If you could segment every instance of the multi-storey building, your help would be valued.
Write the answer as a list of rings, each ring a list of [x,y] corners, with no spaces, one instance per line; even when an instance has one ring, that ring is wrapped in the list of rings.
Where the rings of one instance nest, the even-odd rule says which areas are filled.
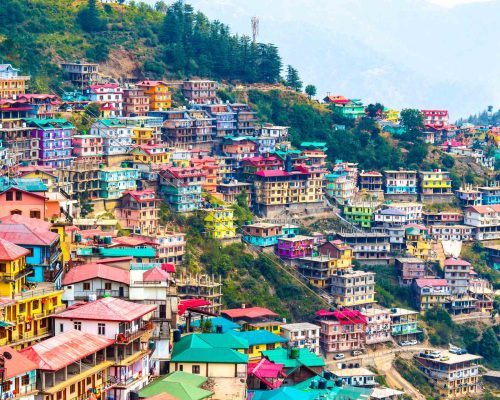
[[[100,198],[100,186],[99,171],[102,165],[100,159],[90,160],[86,158],[77,158],[66,168],[58,170],[57,172],[60,182],[70,185],[70,190],[68,193],[71,197],[76,198],[84,197],[92,200]]]
[[[258,119],[256,118],[257,113],[251,109],[249,105],[240,103],[235,103],[230,105],[231,110],[235,113],[236,125],[236,131],[237,135],[242,136],[254,136],[256,131]]]
[[[473,240],[473,229],[471,226],[461,225],[439,225],[431,225],[429,232],[432,239],[436,241],[469,241]]]
[[[453,194],[451,188],[451,179],[449,173],[440,169],[436,169],[432,171],[419,171],[421,200],[425,202],[436,202],[451,201]]]
[[[434,257],[433,249],[428,230],[424,226],[416,224],[410,224],[405,227],[406,251],[407,253],[414,257],[416,257],[426,261],[433,259]]]
[[[46,201],[46,193],[49,189],[45,186],[40,179],[12,178],[2,176],[0,179],[0,218],[12,215],[23,215],[27,217],[39,219],[43,220],[48,217]]]
[[[202,187],[204,190],[214,195],[217,191],[218,176],[217,173],[218,168],[217,159],[213,157],[205,156],[200,156],[196,158],[194,157],[191,158],[191,166],[202,169],[206,175]]]
[[[90,398],[92,393],[107,397],[109,389],[115,384],[109,380],[108,369],[115,363],[110,360],[114,358],[113,347],[114,340],[79,330],[69,330],[22,350],[21,354],[36,364],[38,378],[36,382],[38,391],[37,398],[42,398],[47,400],[68,399],[83,399]],[[126,360],[124,356],[121,362]]]
[[[39,140],[39,164],[42,165],[56,167],[68,167],[72,159],[72,149],[71,138],[76,128],[69,122],[63,119],[27,119],[25,121],[30,130],[31,137]]]
[[[370,228],[374,219],[374,215],[377,204],[370,202],[363,202],[359,203],[356,203],[344,205],[343,209],[343,213],[346,220],[352,223],[360,226],[364,228]]]
[[[361,100],[357,99],[348,99],[343,96],[339,95],[327,95],[324,99],[325,103],[333,104],[334,109],[342,115],[346,117],[357,119],[365,116],[365,108]]]
[[[236,237],[236,227],[234,223],[235,217],[234,219],[233,210],[228,208],[219,207],[214,209],[207,209],[207,214],[204,219],[205,225],[205,231],[206,237],[216,239],[228,239]]]
[[[73,135],[71,140],[73,152],[73,156],[78,158],[82,158],[86,161],[89,161],[89,157],[90,158],[101,161],[104,154],[103,146],[104,142],[104,138],[101,136],[90,134],[83,135]]]
[[[179,212],[190,212],[201,208],[202,204],[202,188],[205,178],[205,174],[201,168],[191,167],[166,167],[160,170],[160,191],[174,211]]]
[[[353,233],[341,232],[336,232],[335,237],[353,248],[353,257],[361,263],[364,264],[388,264],[390,258],[389,254],[391,250],[390,238],[388,234],[369,232],[357,232]]]
[[[61,66],[64,71],[67,75],[70,81],[76,86],[81,89],[86,86],[91,85],[99,80],[99,65],[94,63],[86,63],[78,60],[72,63],[68,62],[62,63]]]
[[[316,313],[317,322],[320,326],[320,344],[324,353],[328,354],[346,351],[359,350],[365,348],[366,340],[366,329],[367,323],[366,318],[362,315],[360,311],[354,310],[337,310],[333,311],[321,310]]]
[[[329,257],[333,259],[332,267],[334,271],[351,268],[352,264],[353,254],[353,249],[349,246],[339,240],[334,240],[326,242],[318,247],[318,252]]]
[[[183,84],[182,89],[184,97],[190,101],[197,104],[202,104],[217,103],[217,97],[216,92],[218,87],[217,82],[208,80],[190,80],[188,81],[184,81]]]
[[[473,206],[465,208],[464,224],[473,227],[473,233],[474,239],[480,241],[498,239],[500,238],[500,204],[492,204],[494,205],[480,206]]]
[[[384,171],[385,194],[388,198],[406,200],[416,200],[418,192],[417,185],[417,171],[413,170],[405,170],[402,169],[398,170],[388,170]]]
[[[150,97],[146,95],[144,89],[140,88],[123,88],[123,115],[128,117],[141,116],[146,116],[150,110]]]
[[[413,283],[413,290],[415,294],[415,299],[416,305],[421,313],[436,307],[445,307],[448,302],[449,304],[450,290],[446,279],[430,278],[421,278],[419,279],[415,279]]]
[[[166,82],[161,81],[145,80],[137,84],[138,87],[143,90],[144,94],[149,98],[149,109],[152,111],[166,111],[172,107],[172,95],[170,91]]]
[[[237,196],[244,192],[247,198],[247,204],[251,206],[252,202],[251,191],[252,187],[251,183],[245,182],[240,182],[236,180],[219,180],[219,174],[217,179],[218,180],[216,192],[220,195],[225,203],[232,204],[236,203],[237,199]],[[219,167],[217,171],[219,171]]]
[[[28,400],[35,400],[35,395],[37,394],[36,377],[36,373],[37,365],[14,349],[8,346],[0,346],[0,352],[4,355],[9,353],[10,357],[5,357],[4,364],[2,396],[5,398]]]
[[[369,345],[381,343],[391,341],[391,318],[390,316],[391,312],[389,309],[381,308],[372,308],[367,310],[361,311],[367,322],[366,331],[366,344]]]
[[[90,101],[100,104],[100,110],[105,114],[107,114],[111,117],[122,116],[123,110],[123,89],[117,84],[109,84],[90,85],[86,92],[90,99]]]
[[[335,259],[322,254],[316,256],[302,257],[298,262],[298,271],[303,278],[304,278],[312,285],[325,290],[330,284],[330,278],[335,271],[334,267]]]
[[[363,191],[377,195],[381,192],[383,192],[383,177],[381,173],[377,171],[363,171],[359,173],[359,189]]]
[[[375,273],[372,272],[339,270],[330,277],[330,293],[333,298],[333,303],[338,307],[357,308],[355,309],[366,308],[371,308],[375,302]]]
[[[154,170],[156,165],[161,165],[168,164],[170,161],[172,153],[172,149],[164,144],[144,144],[135,146],[134,146],[130,153],[134,158],[134,166],[143,171],[149,171]]]
[[[463,220],[463,213],[458,211],[454,212],[446,212],[422,212],[424,226],[428,226],[436,224],[439,225],[453,225],[460,224]]]
[[[447,281],[450,292],[453,295],[463,295],[467,293],[469,286],[469,282],[471,275],[472,268],[470,263],[464,260],[460,259],[449,258],[444,261],[443,271],[444,269],[444,277]]]
[[[54,119],[56,114],[59,110],[59,100],[56,95],[48,94],[24,94],[16,97],[19,102],[21,102],[27,107],[31,107],[31,109],[28,113],[30,117],[34,118],[43,119]]]
[[[473,189],[472,187],[459,187],[461,188],[455,191],[455,195],[459,201],[459,202],[462,207],[473,206],[482,204],[482,192],[477,189]]]
[[[480,187],[478,189],[482,194],[482,199],[483,205],[491,205],[500,204],[500,184],[496,181],[492,186],[488,186]]]
[[[158,261],[162,263],[171,263],[175,265],[179,265],[183,261],[183,257],[185,253],[185,234],[170,231],[160,230],[160,234],[155,236],[154,240],[157,245],[157,253]]]
[[[278,238],[282,236],[282,232],[281,225],[277,224],[265,223],[248,223],[243,226],[243,240],[248,243],[255,246],[262,247],[275,246],[278,242]]]
[[[134,233],[139,234],[150,234],[154,233],[158,230],[159,220],[159,208],[160,199],[157,198],[154,190],[150,189],[125,191],[120,200],[120,205],[116,210],[117,217],[123,229],[128,229]]]
[[[201,107],[202,109],[207,111],[215,120],[215,138],[222,138],[228,136],[233,136],[237,134],[237,126],[236,113],[228,104],[224,104],[203,104]]]
[[[281,213],[286,206],[291,210],[312,210],[319,207],[323,204],[324,172],[320,171],[311,172],[301,166],[297,169],[285,168],[285,170],[265,171],[260,171],[255,174],[254,188],[256,209],[259,213],[269,217]]]
[[[424,125],[432,128],[439,129],[443,128],[448,125],[449,119],[449,115],[447,110],[420,110],[423,118]]]
[[[319,337],[320,328],[318,325],[305,322],[303,323],[297,323],[281,325],[281,334],[288,342],[286,347],[292,348],[307,349],[316,355],[320,355],[320,335]]]
[[[9,99],[14,98],[25,93],[26,87],[26,83],[30,78],[29,76],[25,76],[19,75],[19,69],[14,68],[11,64],[0,64],[0,98],[5,99]]]
[[[209,301],[211,304],[203,308],[213,313],[220,313],[222,302],[222,283],[220,277],[217,279],[213,276],[202,274],[204,275],[187,275],[181,274],[176,281],[178,296],[180,301],[190,299],[199,299]]]
[[[99,169],[98,176],[100,183],[100,198],[107,199],[119,199],[123,195],[125,191],[135,191],[137,188],[137,181],[139,178],[139,170],[132,168],[110,167]]]
[[[115,119],[101,119],[91,125],[91,134],[103,137],[103,149],[104,155],[109,156],[121,155],[128,154],[132,146],[132,128],[125,125],[121,120]]]
[[[481,392],[479,380],[481,373],[479,368],[482,357],[471,354],[454,354],[447,351],[441,352],[441,356],[437,358],[429,358],[426,353],[420,353],[415,356],[418,367],[424,374],[436,391],[436,393],[440,398],[447,399],[468,398],[478,396]]]
[[[494,292],[492,288],[491,282],[483,278],[472,277],[469,281],[469,285],[468,292],[475,300],[476,311],[483,313],[489,313],[492,311],[493,307]]]
[[[280,258],[292,260],[311,256],[314,248],[314,238],[309,236],[297,235],[289,235],[278,238],[277,248],[276,253]]]
[[[273,125],[269,123],[265,123],[260,127],[260,132],[261,136],[265,136],[275,138],[277,143],[279,143],[284,142],[288,140],[288,131],[289,127],[285,126],[279,126]]]
[[[426,271],[426,262],[420,258],[412,257],[407,257],[403,258],[395,258],[395,265],[398,272],[399,277],[399,281],[401,285],[411,285],[415,279],[425,278],[427,274]]]
[[[391,322],[391,333],[395,340],[401,342],[415,339],[417,334],[421,332],[418,328],[418,317],[419,313],[416,311],[406,309],[398,308],[392,308],[390,316]]]
[[[254,157],[256,153],[256,145],[252,138],[244,136],[238,137],[234,137],[224,137],[222,144],[222,151],[224,155],[240,162],[244,159],[248,159]]]
[[[283,322],[279,319],[279,315],[271,310],[261,307],[245,307],[239,308],[222,310],[220,315],[234,322],[236,321],[240,324],[243,331],[265,330],[275,334],[280,334],[281,328]]]
[[[25,163],[28,165],[38,165],[40,149],[39,139],[31,136],[31,132],[32,128],[28,127],[25,121],[21,118],[27,116],[27,113],[22,111],[6,111],[9,109],[16,108],[19,110],[24,107],[12,105],[8,105],[4,108],[0,103],[0,140],[8,153],[9,157],[5,159],[5,164],[9,167],[14,168],[21,163]],[[14,114],[17,117],[13,118]]]

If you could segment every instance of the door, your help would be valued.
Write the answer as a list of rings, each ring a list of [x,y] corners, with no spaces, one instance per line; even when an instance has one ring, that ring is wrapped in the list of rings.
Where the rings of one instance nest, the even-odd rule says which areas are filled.
[[[165,304],[161,304],[159,307],[159,318],[164,319],[166,318],[166,306]]]
[[[35,337],[38,336],[38,321],[34,320],[33,323],[34,335]]]
[[[17,377],[15,379],[15,389],[16,393],[21,393],[19,392],[20,388],[20,384],[19,379],[21,378]]]
[[[124,297],[124,287],[120,286],[119,289],[119,297]]]

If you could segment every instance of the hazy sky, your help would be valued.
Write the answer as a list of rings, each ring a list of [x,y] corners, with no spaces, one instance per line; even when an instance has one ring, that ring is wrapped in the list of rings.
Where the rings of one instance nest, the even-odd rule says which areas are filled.
[[[379,101],[390,107],[449,108],[453,119],[483,110],[489,105],[500,107],[500,0],[190,0],[185,0],[214,19],[218,19],[230,26],[233,32],[250,35],[250,18],[258,15],[260,22],[259,41],[277,44],[285,64],[291,64],[297,67],[305,84],[317,85],[319,98],[329,92],[362,99],[366,102]]]

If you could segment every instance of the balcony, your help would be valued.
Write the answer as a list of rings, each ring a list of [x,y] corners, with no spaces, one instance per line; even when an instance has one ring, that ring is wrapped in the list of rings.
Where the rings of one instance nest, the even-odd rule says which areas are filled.
[[[15,274],[3,273],[2,276],[2,281],[7,282],[14,282],[26,276],[32,275],[31,274],[34,268],[31,266],[26,266],[23,270]]]
[[[140,327],[137,331],[133,332],[128,332],[116,334],[116,335],[115,339],[117,343],[122,344],[127,344],[141,337],[147,332],[152,330],[153,328],[153,323],[150,321]]]
[[[53,293],[59,291],[56,287],[54,283],[48,282],[40,282],[33,285],[31,290],[26,290],[14,295],[14,300],[22,300],[47,294],[48,295]]]

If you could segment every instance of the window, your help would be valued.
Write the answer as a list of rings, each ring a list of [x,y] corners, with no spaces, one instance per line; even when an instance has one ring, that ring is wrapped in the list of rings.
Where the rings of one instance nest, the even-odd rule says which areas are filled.
[[[98,323],[98,335],[105,335],[105,324],[103,323]]]
[[[60,333],[63,333],[64,331],[64,324],[62,323],[60,323],[60,330],[59,328]]]
[[[6,392],[10,390],[12,384],[13,383],[9,380],[2,382],[2,388],[3,392]]]
[[[30,378],[29,374],[25,374],[27,375],[22,376],[21,382],[23,386],[28,385],[30,382]]]
[[[74,384],[73,383],[70,387],[70,393],[74,393],[76,388],[76,385]]]
[[[59,391],[58,393],[57,391],[57,400],[62,400],[63,396],[63,391]]]
[[[20,305],[19,303],[19,313],[24,313],[26,309],[26,305],[25,303],[21,303]]]
[[[90,290],[90,282],[84,282],[83,285],[83,290],[86,291]]]
[[[40,219],[41,218],[41,214],[39,210],[31,210],[30,213],[30,218]]]
[[[105,290],[111,290],[112,288],[112,283],[108,282],[106,283],[105,284]]]
[[[9,201],[13,201],[13,192],[7,192],[6,195],[6,200]]]
[[[74,322],[74,329],[77,330],[81,331],[81,322]]]
[[[90,377],[87,377],[86,383],[87,385],[91,385],[92,381],[92,377],[88,376]]]
[[[183,369],[183,365],[181,365],[183,364],[179,365],[179,371],[181,371],[182,373]]]
[[[6,271],[6,264],[4,263],[0,263],[0,271],[1,273],[5,273]]]
[[[32,308],[34,309],[38,309],[39,307],[39,300],[34,300],[32,304]]]
[[[16,194],[16,201],[21,201],[23,196],[22,197],[23,193],[19,191],[17,191]]]
[[[192,368],[192,373],[195,374],[200,374],[200,365],[193,365]]]

